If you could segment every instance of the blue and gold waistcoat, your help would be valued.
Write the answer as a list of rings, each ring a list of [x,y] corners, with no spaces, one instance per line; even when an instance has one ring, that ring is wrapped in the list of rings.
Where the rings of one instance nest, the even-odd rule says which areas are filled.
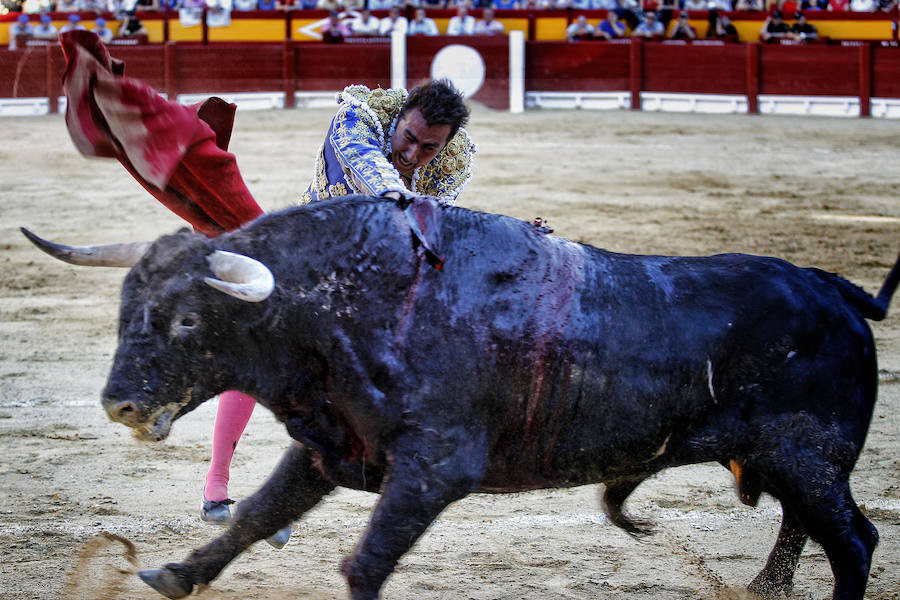
[[[314,180],[300,199],[300,204],[352,194],[380,195],[393,190],[409,197],[410,193],[390,159],[392,137],[399,113],[409,93],[402,89],[370,89],[360,84],[345,88],[337,97],[339,108],[317,157]],[[410,189],[417,195],[437,197],[441,203],[452,204],[471,178],[473,160],[476,147],[462,127],[453,138],[430,162],[414,172]]]

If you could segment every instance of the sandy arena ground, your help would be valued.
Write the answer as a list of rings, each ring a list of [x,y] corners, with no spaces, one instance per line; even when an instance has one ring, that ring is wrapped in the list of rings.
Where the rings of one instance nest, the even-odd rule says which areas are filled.
[[[81,158],[69,140],[61,116],[1,120],[0,217],[0,598],[7,600],[62,598],[159,598],[134,575],[121,544],[94,538],[105,531],[131,541],[143,569],[179,559],[218,533],[197,517],[215,406],[211,401],[177,423],[169,440],[155,444],[137,443],[123,426],[109,423],[97,402],[114,353],[121,270],[76,268],[54,261],[31,247],[16,229],[24,225],[47,237],[74,244],[150,239],[177,229],[182,223],[139,188],[116,162]],[[875,293],[900,250],[900,168],[896,159],[900,125],[897,121],[612,112],[532,112],[518,116],[475,108],[470,129],[479,145],[475,177],[459,204],[523,218],[545,217],[561,236],[622,252],[696,254],[738,251],[771,255],[841,273]],[[755,510],[739,505],[730,475],[718,465],[702,465],[668,471],[642,485],[625,507],[632,515],[655,522],[656,534],[636,541],[608,523],[598,505],[596,486],[504,496],[473,495],[449,508],[401,564],[382,592],[385,599],[457,600],[584,599],[747,599],[743,588],[764,563],[777,533],[781,510],[767,497]],[[209,600],[265,598],[335,599],[348,597],[337,567],[362,533],[375,495],[339,490],[309,514],[280,552],[261,542],[229,566],[201,597]],[[879,345],[882,386],[870,435],[852,479],[856,500],[882,533],[866,598],[892,600],[900,595],[900,300],[895,297],[890,318],[872,325]],[[330,111],[239,112],[232,145],[249,186],[267,211],[287,206],[306,188]],[[257,409],[236,456],[232,471],[232,497],[245,498],[267,476],[289,439],[265,409]],[[800,562],[793,598],[830,599],[832,576],[822,548],[810,542]]]

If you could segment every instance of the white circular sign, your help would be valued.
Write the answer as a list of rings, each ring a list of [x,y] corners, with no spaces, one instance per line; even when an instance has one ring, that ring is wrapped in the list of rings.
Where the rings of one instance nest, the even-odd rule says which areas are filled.
[[[486,70],[484,60],[478,51],[469,46],[458,44],[454,44],[443,47],[434,57],[431,64],[431,79],[448,78],[461,93],[467,98],[475,94],[484,83]]]

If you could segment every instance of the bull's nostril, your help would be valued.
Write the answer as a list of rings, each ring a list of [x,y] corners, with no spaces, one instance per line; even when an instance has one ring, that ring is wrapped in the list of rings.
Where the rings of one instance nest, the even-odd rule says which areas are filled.
[[[130,425],[136,423],[140,417],[138,408],[132,401],[118,401],[106,403],[106,410],[111,420]]]

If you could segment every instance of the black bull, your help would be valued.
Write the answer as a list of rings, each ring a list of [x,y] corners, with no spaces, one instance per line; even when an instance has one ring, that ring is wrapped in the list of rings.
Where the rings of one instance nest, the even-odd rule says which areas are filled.
[[[211,240],[185,231],[156,241],[128,274],[123,287],[118,348],[102,401],[109,415],[152,439],[165,438],[173,421],[224,389],[243,390],[272,411],[296,442],[261,489],[239,504],[233,524],[223,535],[178,563],[141,573],[146,582],[172,599],[212,580],[248,546],[296,520],[338,485],[381,493],[366,532],[342,567],[354,599],[373,599],[399,560],[448,504],[473,492],[504,492],[605,482],[604,506],[612,522],[637,535],[644,531],[620,511],[627,497],[645,478],[667,467],[717,460],[734,472],[741,501],[754,505],[763,491],[779,499],[783,508],[782,528],[768,562],[749,588],[766,596],[789,592],[800,553],[809,536],[823,546],[835,574],[834,599],[862,599],[878,534],[852,499],[848,480],[866,436],[877,392],[876,352],[867,319],[882,319],[900,278],[899,260],[876,298],[835,275],[776,259],[734,254],[705,257],[659,257],[616,254],[561,239],[519,220],[419,201],[404,211],[393,202],[351,197],[265,216],[238,231]],[[275,279],[271,294],[247,302],[224,295],[209,277],[217,249],[249,256],[266,265]]]

